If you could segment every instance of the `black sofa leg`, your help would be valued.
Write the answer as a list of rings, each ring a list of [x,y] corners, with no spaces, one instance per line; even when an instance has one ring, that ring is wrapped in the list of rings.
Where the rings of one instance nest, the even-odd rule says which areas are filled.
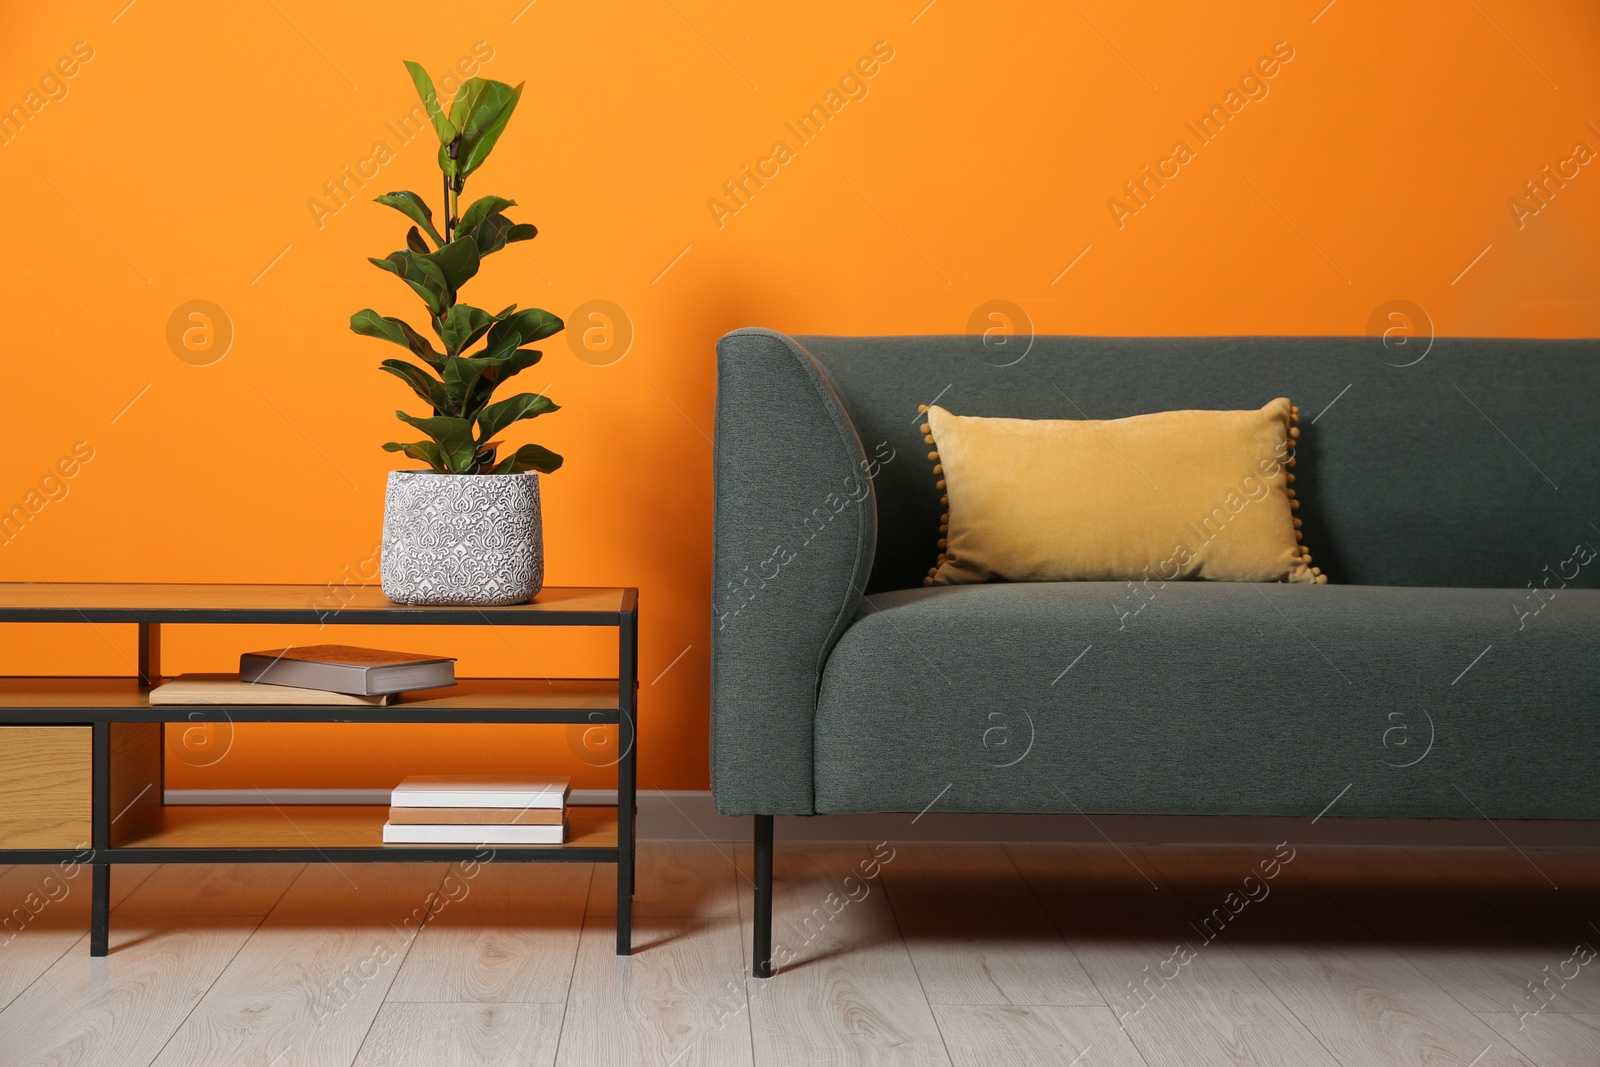
[[[757,978],[770,978],[772,974],[771,955],[773,856],[773,839],[774,817],[770,815],[755,815],[754,863],[755,869],[753,954],[753,976]]]

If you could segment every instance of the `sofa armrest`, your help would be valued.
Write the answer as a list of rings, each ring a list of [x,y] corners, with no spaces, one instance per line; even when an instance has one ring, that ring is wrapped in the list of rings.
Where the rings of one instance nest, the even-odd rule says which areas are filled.
[[[715,439],[711,750],[712,789],[718,810],[728,815],[814,813],[813,737],[817,690],[826,656],[855,613],[872,565],[876,539],[876,506],[872,485],[877,462],[868,459],[855,429],[822,369],[794,339],[771,330],[745,329],[728,334],[719,341]]]

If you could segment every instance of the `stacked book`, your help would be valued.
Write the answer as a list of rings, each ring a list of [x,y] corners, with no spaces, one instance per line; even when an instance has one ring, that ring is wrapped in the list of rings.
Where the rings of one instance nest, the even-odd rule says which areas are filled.
[[[275,649],[241,655],[239,675],[184,674],[152,690],[148,701],[153,705],[348,705],[387,706],[400,692],[454,686],[454,658],[338,645],[319,645]]]
[[[389,818],[383,829],[384,844],[453,844],[542,845],[562,844],[566,839],[569,778],[531,778],[414,776],[406,779],[392,792]]]

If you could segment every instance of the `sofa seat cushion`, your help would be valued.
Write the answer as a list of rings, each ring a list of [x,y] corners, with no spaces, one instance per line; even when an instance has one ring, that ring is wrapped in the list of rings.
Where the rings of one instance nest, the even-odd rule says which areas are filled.
[[[820,813],[904,811],[1178,814],[1504,818],[1600,818],[1600,590],[1560,590],[1546,603],[1524,590],[1170,582],[1164,585],[1086,582],[978,585],[895,591],[868,597],[828,657],[820,687],[814,737],[816,810]]]

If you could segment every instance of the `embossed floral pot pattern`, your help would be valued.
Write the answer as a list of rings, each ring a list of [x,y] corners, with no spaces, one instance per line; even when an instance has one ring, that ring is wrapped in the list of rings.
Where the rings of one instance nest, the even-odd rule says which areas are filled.
[[[530,601],[543,585],[543,551],[538,474],[533,472],[501,475],[459,475],[417,471],[390,472],[386,492],[381,569],[383,592],[392,600],[402,604],[444,606],[497,606]]]

